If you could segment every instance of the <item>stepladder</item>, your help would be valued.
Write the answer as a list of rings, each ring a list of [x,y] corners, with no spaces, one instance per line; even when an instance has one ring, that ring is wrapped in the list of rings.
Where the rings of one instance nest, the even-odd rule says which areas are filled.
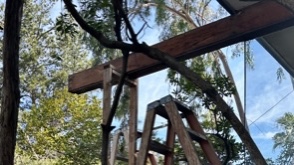
[[[169,95],[161,99],[148,104],[147,110],[141,142],[137,160],[135,165],[145,165],[148,154],[150,150],[158,153],[163,155],[163,165],[173,165],[176,160],[174,159],[175,139],[177,138],[183,150],[184,154],[186,160],[189,165],[200,165],[201,163],[198,154],[196,144],[200,148],[207,162],[212,165],[222,165],[215,151],[210,142],[207,138],[203,129],[197,118],[196,114],[185,105],[176,100],[171,96]],[[155,121],[156,116],[160,116],[167,120],[167,129],[166,138],[164,144],[154,141],[151,138],[154,127]]]

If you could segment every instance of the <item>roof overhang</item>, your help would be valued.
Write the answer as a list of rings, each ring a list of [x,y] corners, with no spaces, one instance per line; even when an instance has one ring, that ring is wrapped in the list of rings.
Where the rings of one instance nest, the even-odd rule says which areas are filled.
[[[294,26],[260,37],[256,40],[276,59],[289,73],[293,78],[294,76],[294,46],[293,42],[294,38]],[[232,15],[236,14],[239,11],[245,8],[258,2],[258,0],[216,0]]]

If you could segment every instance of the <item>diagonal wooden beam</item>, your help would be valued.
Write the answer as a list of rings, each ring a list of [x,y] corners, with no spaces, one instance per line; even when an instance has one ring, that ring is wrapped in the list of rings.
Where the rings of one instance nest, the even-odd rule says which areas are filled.
[[[152,46],[161,50],[180,60],[183,60],[198,56],[211,51],[243,41],[252,39],[289,27],[294,25],[294,12],[289,8],[273,0],[267,0],[248,7],[236,14],[190,31]],[[104,66],[110,64],[119,70],[122,66],[122,58],[117,59],[109,62],[74,74],[69,76],[69,92],[76,93],[83,93],[98,88],[102,88],[103,72]],[[141,53],[134,53],[129,56],[129,60],[127,72],[130,78],[138,78],[160,70],[166,68],[162,63],[152,59]]]

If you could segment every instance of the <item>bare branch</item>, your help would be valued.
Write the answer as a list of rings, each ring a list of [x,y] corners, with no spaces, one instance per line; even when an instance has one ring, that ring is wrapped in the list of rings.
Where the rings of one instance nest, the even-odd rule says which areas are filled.
[[[248,132],[244,127],[232,110],[232,108],[226,104],[226,103],[222,98],[212,86],[211,84],[207,82],[202,78],[187,67],[181,64],[168,54],[161,51],[155,48],[153,48],[144,43],[142,44],[127,44],[122,42],[109,40],[104,36],[103,36],[101,32],[97,31],[88,25],[80,16],[71,2],[71,0],[63,0],[67,6],[69,11],[77,21],[83,29],[89,33],[93,36],[105,46],[109,48],[114,48],[129,51],[137,52],[146,54],[149,57],[160,61],[170,68],[175,70],[184,76],[194,84],[200,88],[216,105],[216,110],[221,112],[224,117],[230,122],[235,130],[242,140],[247,147],[250,153],[256,164],[266,164],[265,160]],[[126,15],[123,21],[127,21],[126,23],[129,23],[127,26],[131,27],[131,24],[128,22]]]
[[[131,36],[130,40],[136,45],[139,44],[138,42],[136,33],[135,33],[133,28],[129,20],[127,15],[124,11],[122,5],[116,4],[117,6],[117,8],[119,12],[119,14],[123,19],[125,23],[126,27],[128,30]],[[117,3],[119,2],[117,1],[116,1]]]
[[[83,29],[95,38],[104,46],[108,48],[119,49],[124,49],[134,51],[134,49],[137,49],[131,44],[129,44],[122,42],[110,40],[103,35],[101,31],[98,31],[96,30],[92,27],[83,19],[75,8],[76,7],[72,4],[71,0],[63,0],[67,8],[67,9],[78,23],[82,28]]]

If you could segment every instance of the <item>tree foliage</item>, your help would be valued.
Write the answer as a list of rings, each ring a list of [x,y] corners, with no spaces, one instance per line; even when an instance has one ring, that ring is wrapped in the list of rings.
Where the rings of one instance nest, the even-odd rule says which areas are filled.
[[[20,49],[20,66],[21,94],[21,109],[28,109],[33,105],[37,104],[39,98],[45,95],[52,95],[52,92],[57,89],[62,89],[67,83],[67,75],[73,73],[80,69],[86,68],[90,66],[90,61],[88,57],[88,52],[85,48],[84,44],[81,41],[81,32],[78,27],[74,29],[76,33],[74,37],[62,31],[57,30],[61,25],[56,25],[60,19],[71,19],[60,16],[55,19],[50,16],[55,3],[51,1],[44,1],[46,0],[39,1],[27,0],[24,12],[24,17],[23,19],[24,25],[21,31],[22,35]]]
[[[81,31],[73,21],[70,15],[61,10],[63,14],[56,18],[52,16],[52,12],[57,12],[56,7],[55,0],[50,1],[40,0],[26,0],[25,7],[23,13],[23,25],[21,29],[20,56],[19,73],[20,71],[20,89],[21,93],[19,122],[18,129],[18,142],[15,159],[17,164],[52,164],[56,163],[63,164],[75,164],[74,161],[82,164],[97,163],[99,158],[100,145],[99,132],[100,134],[101,113],[99,100],[86,95],[80,96],[72,95],[66,92],[67,79],[67,75],[91,66],[91,60],[87,49],[82,41],[83,35]],[[60,24],[63,20],[64,24]]]
[[[4,28],[2,54],[2,58],[3,62],[1,66],[3,67],[3,71],[1,75],[3,77],[2,82],[0,116],[0,165],[14,165],[14,152],[16,143],[17,125],[19,108],[20,96],[19,82],[20,84],[18,65],[19,67],[19,55],[20,33],[21,24],[23,9],[23,1],[6,1],[5,5]]]
[[[293,128],[294,122],[294,114],[289,112],[287,113],[285,113],[282,117],[277,120],[277,123],[279,127],[282,131],[280,132],[275,134],[273,138],[275,144],[274,145],[274,149],[279,148],[281,149],[280,155],[278,156],[277,161],[280,164],[288,165],[293,164],[294,160],[294,147],[293,149],[294,143],[294,132]]]
[[[170,70],[168,74],[168,81],[174,86],[173,94],[180,100],[185,103],[190,105],[199,115],[200,120],[203,120],[202,124],[206,131],[211,133],[208,134],[221,160],[226,164],[230,161],[235,161],[242,158],[238,155],[242,150],[242,144],[236,141],[234,136],[231,135],[231,127],[227,120],[219,113],[215,111],[215,106],[207,96],[199,88],[189,81],[183,76],[175,71]],[[219,13],[213,10],[210,5],[211,0],[181,1],[170,1],[149,1],[144,5],[148,7],[152,6],[156,6],[156,21],[158,25],[163,28],[161,36],[163,40],[204,25],[220,17]],[[221,62],[219,58],[221,51],[216,51],[194,58],[182,63],[184,64],[199,75],[206,81],[211,83],[221,96],[229,98],[237,92],[233,82],[231,80],[224,72]],[[201,111],[201,109],[207,109],[211,111]],[[202,163],[207,163],[203,158]],[[204,116],[200,114],[205,113]]]
[[[264,159],[251,137],[242,124],[233,112],[232,109],[225,101],[214,87],[210,83],[206,81],[200,76],[187,67],[181,64],[168,54],[157,49],[149,46],[145,43],[140,43],[138,40],[138,33],[134,29],[127,16],[128,12],[126,8],[126,1],[112,1],[112,6],[115,12],[115,26],[114,30],[116,34],[116,40],[112,40],[112,39],[105,36],[103,32],[94,28],[85,21],[81,16],[73,3],[69,0],[64,0],[68,10],[82,28],[95,38],[104,46],[113,49],[120,49],[124,53],[124,57],[127,57],[127,53],[134,52],[142,53],[153,59],[158,60],[167,66],[183,75],[194,84],[200,88],[203,93],[208,96],[210,100],[214,105],[216,107],[215,110],[220,112],[232,125],[235,130],[242,140],[248,147],[250,154],[257,164],[266,164]],[[120,28],[121,30],[122,25],[125,25],[127,34],[129,34],[127,39],[122,39]],[[107,160],[105,156],[107,154],[107,150],[104,150],[103,155],[104,160],[103,160],[102,164],[107,164]],[[116,110],[115,106],[112,106],[110,113],[111,119]],[[109,133],[109,123],[107,123],[105,132],[103,128],[103,136],[104,132]],[[126,71],[126,67],[124,67],[123,72],[124,74]],[[123,81],[120,81],[119,85],[121,86]],[[120,91],[115,93],[120,94]],[[96,11],[99,12],[100,8]],[[106,139],[108,138],[106,134]]]
[[[59,163],[64,164],[93,164],[97,163],[99,159],[100,143],[100,131],[99,127],[101,122],[101,115],[100,102],[94,97],[92,98],[86,95],[75,95],[68,93],[65,88],[64,90],[54,92],[53,96],[41,98],[38,106],[33,106],[31,110],[21,112],[19,121],[18,142],[18,154],[27,156],[34,160],[47,159],[58,160]]]

